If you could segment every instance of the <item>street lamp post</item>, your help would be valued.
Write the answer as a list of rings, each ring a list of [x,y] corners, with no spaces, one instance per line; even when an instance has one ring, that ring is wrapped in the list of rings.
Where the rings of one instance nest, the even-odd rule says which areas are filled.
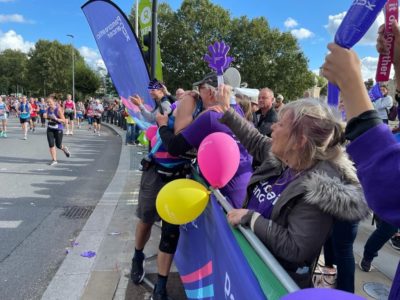
[[[73,42],[74,36],[71,34],[66,35],[71,38],[71,42],[72,56],[72,100],[75,101],[75,74],[74,60],[75,62],[74,55],[74,51]]]

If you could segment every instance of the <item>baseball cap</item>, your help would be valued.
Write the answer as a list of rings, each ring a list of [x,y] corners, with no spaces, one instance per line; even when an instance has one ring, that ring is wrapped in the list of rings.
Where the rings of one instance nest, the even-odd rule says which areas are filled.
[[[278,100],[279,100],[283,101],[284,99],[284,97],[280,94],[278,94],[276,98]]]
[[[254,104],[257,104],[258,106],[258,98],[254,97],[250,97],[250,102]]]
[[[227,69],[223,75],[224,83],[233,87],[237,87],[240,86],[241,77],[239,71],[235,68],[231,67]],[[204,84],[208,84],[216,88],[218,87],[218,78],[216,73],[215,72],[211,72],[206,75],[203,79],[197,82],[193,83],[194,88],[195,87]]]
[[[163,87],[161,83],[155,78],[156,79],[152,79],[149,83],[148,88],[150,90],[160,89],[163,89]]]
[[[203,79],[197,82],[193,83],[193,86],[199,86],[203,84],[207,84],[212,86],[216,88],[218,87],[218,81],[217,74],[213,72],[208,74],[207,74]]]

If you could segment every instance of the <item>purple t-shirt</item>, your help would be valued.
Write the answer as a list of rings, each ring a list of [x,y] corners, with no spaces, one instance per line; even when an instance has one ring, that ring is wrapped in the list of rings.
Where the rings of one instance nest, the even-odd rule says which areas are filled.
[[[203,139],[214,132],[223,132],[233,137],[238,143],[240,154],[240,160],[239,167],[235,175],[221,191],[234,208],[241,208],[245,198],[247,185],[252,173],[252,158],[244,147],[236,138],[232,132],[227,126],[220,123],[219,120],[222,116],[222,113],[218,113],[214,111],[206,111],[200,115],[187,127],[182,132],[183,136],[189,144],[198,149]]]
[[[253,210],[261,214],[266,218],[270,218],[273,208],[279,199],[281,194],[289,184],[297,178],[301,174],[293,174],[291,169],[287,168],[280,176],[274,176],[264,180],[260,181],[256,184],[255,184],[251,195],[249,195],[249,203],[247,207],[248,209]]]

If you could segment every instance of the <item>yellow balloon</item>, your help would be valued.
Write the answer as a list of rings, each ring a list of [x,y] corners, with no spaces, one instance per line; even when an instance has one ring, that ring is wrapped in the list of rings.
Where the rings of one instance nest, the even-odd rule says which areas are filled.
[[[194,220],[203,212],[207,205],[210,193],[202,184],[190,179],[177,179],[165,185],[158,194],[156,201],[156,208],[159,215],[162,219],[172,224],[179,225],[188,223]]]

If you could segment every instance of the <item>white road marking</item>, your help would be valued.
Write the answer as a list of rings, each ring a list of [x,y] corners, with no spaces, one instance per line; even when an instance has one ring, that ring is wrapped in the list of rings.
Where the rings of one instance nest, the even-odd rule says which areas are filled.
[[[22,222],[22,220],[17,220],[19,221],[0,221],[0,229],[13,229],[18,227]]]

